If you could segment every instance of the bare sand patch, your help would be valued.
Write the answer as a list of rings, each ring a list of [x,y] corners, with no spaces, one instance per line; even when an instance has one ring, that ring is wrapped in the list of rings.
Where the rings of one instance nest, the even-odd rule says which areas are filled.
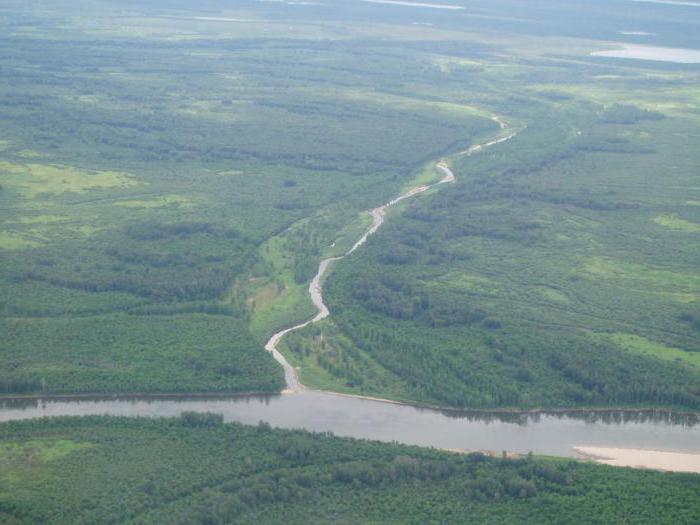
[[[645,468],[666,471],[700,473],[700,454],[685,453],[638,449],[596,447],[578,446],[573,449],[579,454],[602,464],[638,468]]]

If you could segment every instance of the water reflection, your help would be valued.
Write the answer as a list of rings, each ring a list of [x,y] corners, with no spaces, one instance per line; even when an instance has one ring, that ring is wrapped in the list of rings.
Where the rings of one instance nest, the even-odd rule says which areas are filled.
[[[573,446],[627,447],[700,453],[700,427],[697,414],[680,414],[662,410],[587,410],[522,412],[454,411],[395,404],[308,390],[289,395],[224,396],[210,395],[184,396],[121,396],[0,399],[0,421],[67,415],[100,415],[162,417],[174,417],[186,411],[206,411],[223,414],[225,420],[253,424],[264,421],[281,428],[300,428],[321,432],[332,432],[336,435],[454,449],[529,452],[567,456],[574,455]]]
[[[509,411],[499,410],[495,411],[439,409],[422,408],[418,407],[419,409],[439,412],[447,417],[465,419],[469,421],[480,421],[486,423],[494,421],[504,422],[521,425],[534,424],[540,422],[542,416],[563,419],[582,420],[591,423],[615,424],[638,423],[657,423],[690,427],[697,425],[700,421],[700,414],[677,412],[659,409],[581,409],[559,410]]]
[[[642,424],[649,423],[688,427],[696,426],[700,420],[700,414],[676,412],[668,410],[654,409],[581,409],[561,410],[503,411],[445,409],[395,404],[386,404],[386,406],[409,407],[421,412],[438,413],[446,417],[484,423],[501,422],[519,425],[538,424],[543,416],[548,418],[580,420],[590,423],[600,423],[608,425],[634,423]],[[133,406],[144,404],[156,406],[167,403],[188,405],[192,403],[209,404],[213,410],[226,405],[254,404],[268,406],[287,397],[280,394],[270,394],[220,395],[214,394],[192,395],[167,394],[165,395],[128,395],[62,396],[18,398],[0,398],[0,411],[21,411],[33,408],[45,408],[49,405],[72,405],[76,407],[88,404],[111,406],[115,404],[127,404]],[[334,395],[329,393],[308,391],[305,393],[320,397]],[[356,399],[358,403],[372,400]],[[348,401],[356,398],[342,396]]]

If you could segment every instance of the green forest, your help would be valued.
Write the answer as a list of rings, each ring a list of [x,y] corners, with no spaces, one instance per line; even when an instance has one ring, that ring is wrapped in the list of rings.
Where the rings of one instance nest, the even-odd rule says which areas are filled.
[[[547,150],[524,156],[530,142],[550,131],[533,126],[501,147],[502,169],[489,164],[484,173],[476,157],[455,161],[470,175],[455,187],[409,204],[404,211],[368,242],[366,250],[340,262],[326,288],[333,326],[315,327],[288,344],[297,354],[313,360],[348,387],[380,392],[397,377],[404,398],[458,406],[530,406],[607,405],[700,407],[700,331],[696,306],[698,245],[685,230],[672,234],[657,218],[672,216],[668,193],[657,196],[643,191],[615,192],[596,183],[621,171],[621,154],[630,173],[620,184],[633,186],[667,162],[681,162],[672,144],[658,144],[651,153],[644,143],[625,142],[602,149],[596,145],[612,133],[622,134],[631,126],[660,137],[683,125],[676,120],[637,112],[617,104],[590,124],[588,130],[562,146],[553,159]],[[678,177],[677,199],[694,177],[691,159]],[[376,364],[391,373],[363,383],[364,369]],[[557,190],[563,176],[571,181],[575,189]],[[322,346],[312,342],[319,335],[326,336]],[[674,255],[658,251],[662,242]],[[690,205],[686,217],[697,216]],[[641,242],[642,237],[653,237],[655,242]]]
[[[5,524],[122,523],[218,524],[229,523],[569,523],[692,524],[700,521],[700,476],[617,468],[569,460],[527,456],[506,459],[477,453],[462,454],[391,444],[338,438],[332,435],[273,429],[262,423],[256,426],[222,423],[221,415],[185,413],[177,419],[156,419],[97,417],[43,419],[0,424],[0,521]]]
[[[314,316],[306,287],[323,257],[343,254],[369,225],[368,211],[412,188],[437,180],[436,161],[446,160],[457,180],[392,208],[382,229],[361,249],[332,267],[324,286],[331,317],[283,340],[282,349],[310,387],[458,407],[649,406],[696,410],[700,407],[700,273],[700,196],[698,188],[699,65],[591,56],[615,39],[674,47],[697,47],[697,22],[682,8],[636,5],[633,18],[627,2],[573,2],[562,12],[556,2],[476,2],[446,10],[346,1],[321,6],[245,1],[233,6],[226,2],[91,0],[26,3],[11,0],[2,5],[0,71],[0,395],[91,393],[277,392],[284,387],[282,371],[262,348],[273,332]],[[655,29],[655,39],[623,29],[631,24]],[[479,150],[468,149],[512,132],[513,139]]]
[[[265,337],[311,307],[300,293],[322,251],[340,230],[358,220],[361,211],[388,198],[410,179],[412,170],[440,152],[467,145],[475,135],[491,129],[494,123],[469,111],[454,113],[435,102],[396,96],[396,104],[385,103],[370,94],[384,75],[418,78],[424,69],[397,47],[340,41],[330,46],[312,40],[256,39],[239,38],[167,41],[146,36],[113,35],[106,27],[94,33],[82,25],[119,7],[86,1],[84,14],[75,18],[75,5],[50,15],[26,5],[8,9],[10,16],[4,18],[0,89],[0,205],[3,230],[0,236],[0,392],[7,394],[93,392],[279,391],[282,387],[282,373],[262,348]],[[174,18],[170,30],[178,33],[182,25]],[[301,242],[289,242],[301,233]]]
[[[606,466],[602,462],[697,472],[700,395],[700,3],[682,0],[467,0],[414,1],[372,0],[1,0],[0,5],[0,524],[438,524],[700,524],[700,474]],[[525,453],[551,427],[556,438],[534,450],[567,458]],[[387,442],[354,439],[309,431],[331,428],[344,436],[373,437]],[[479,421],[462,435],[444,431],[466,421]],[[617,458],[597,457],[611,447],[625,447]],[[575,447],[587,447],[589,459],[573,458]],[[320,261],[334,259],[317,283]],[[446,451],[391,441],[458,448]],[[225,418],[212,400],[228,403]],[[183,400],[197,411],[181,413]]]

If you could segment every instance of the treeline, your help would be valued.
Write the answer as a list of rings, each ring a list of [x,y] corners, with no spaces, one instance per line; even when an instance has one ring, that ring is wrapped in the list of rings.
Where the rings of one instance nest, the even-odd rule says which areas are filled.
[[[0,377],[0,393],[8,394],[35,393],[42,392],[45,386],[40,379],[23,379],[19,378],[13,379],[4,379]]]

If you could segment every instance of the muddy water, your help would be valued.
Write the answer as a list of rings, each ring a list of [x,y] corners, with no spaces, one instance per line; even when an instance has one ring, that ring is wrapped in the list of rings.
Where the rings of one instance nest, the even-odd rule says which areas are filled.
[[[338,435],[452,449],[527,452],[563,456],[575,456],[574,446],[651,449],[700,454],[700,424],[696,424],[697,418],[678,418],[662,412],[626,412],[563,414],[503,414],[447,412],[307,390],[286,395],[267,396],[155,398],[129,399],[105,398],[100,399],[0,401],[0,421],[64,415],[176,416],[184,411],[208,411],[223,414],[226,421],[256,424],[261,420],[281,428],[302,428],[315,431],[329,431]]]

